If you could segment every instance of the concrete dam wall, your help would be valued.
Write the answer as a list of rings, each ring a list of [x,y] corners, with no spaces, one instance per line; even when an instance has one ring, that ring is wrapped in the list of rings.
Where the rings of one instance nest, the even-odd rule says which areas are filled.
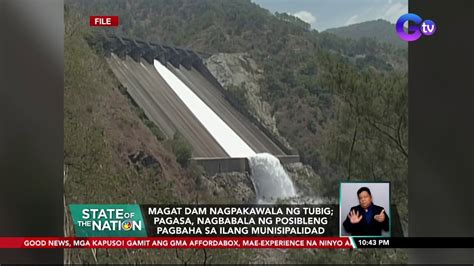
[[[196,53],[189,50],[115,36],[102,36],[88,40],[93,47],[99,45],[106,56],[111,69],[133,99],[143,110],[148,118],[156,124],[169,139],[178,131],[188,141],[193,148],[193,157],[209,173],[239,171],[249,171],[248,163],[246,158],[233,158],[200,121],[173,90],[164,78],[158,73],[153,64],[156,59],[169,70],[210,108],[229,127],[256,153],[269,153],[279,157],[282,163],[299,161],[299,157],[293,154],[267,132],[262,131],[260,126],[237,110],[226,98],[225,91],[212,76],[203,64],[200,56]]]

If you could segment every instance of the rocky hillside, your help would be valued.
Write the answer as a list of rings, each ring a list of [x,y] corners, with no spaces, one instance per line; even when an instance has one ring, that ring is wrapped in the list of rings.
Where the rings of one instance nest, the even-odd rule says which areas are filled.
[[[256,120],[255,121],[263,126],[276,138],[291,151],[291,147],[287,142],[279,133],[277,128],[275,116],[272,114],[272,110],[270,104],[262,99],[260,84],[264,76],[263,70],[257,66],[256,62],[246,53],[239,53],[233,54],[217,53],[204,60],[206,66],[223,88],[227,90],[232,97],[238,102],[239,106],[235,106]]]

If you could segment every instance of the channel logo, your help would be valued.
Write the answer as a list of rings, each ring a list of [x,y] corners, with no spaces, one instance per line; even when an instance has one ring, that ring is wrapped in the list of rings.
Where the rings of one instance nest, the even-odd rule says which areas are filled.
[[[423,35],[430,36],[435,33],[437,28],[435,23],[431,20],[424,20],[419,16],[412,13],[408,13],[403,15],[397,20],[396,27],[396,31],[400,38],[405,41],[410,42],[418,40]],[[413,22],[408,24],[408,32],[404,32],[404,24],[407,22]]]

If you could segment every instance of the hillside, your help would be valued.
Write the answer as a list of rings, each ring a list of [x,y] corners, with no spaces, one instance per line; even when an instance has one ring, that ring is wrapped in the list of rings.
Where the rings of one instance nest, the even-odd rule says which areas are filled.
[[[388,43],[397,47],[403,48],[407,48],[407,43],[401,40],[398,36],[395,31],[395,25],[389,22],[382,19],[372,21],[368,21],[350,25],[342,27],[327,29],[325,32],[334,34],[339,37],[343,38],[347,38],[357,40],[364,38],[372,38],[380,42]]]
[[[243,57],[253,65],[244,76],[255,76],[250,85],[230,83],[225,87],[234,94],[240,106],[251,109],[250,113],[284,138],[298,151],[302,159],[316,174],[310,174],[308,184],[321,197],[337,198],[339,182],[349,180],[392,181],[392,201],[397,205],[405,230],[408,222],[407,199],[407,85],[407,51],[372,39],[363,38],[355,40],[341,38],[331,33],[310,31],[299,21],[277,16],[247,0],[143,1],[106,0],[102,1],[66,1],[66,37],[65,46],[66,78],[65,101],[65,160],[69,171],[67,184],[68,202],[137,202],[141,203],[194,202],[196,196],[200,201],[234,202],[228,183],[216,183],[220,178],[203,176],[190,166],[184,166],[177,163],[176,145],[169,145],[169,140],[159,139],[159,130],[147,124],[120,90],[119,85],[102,60],[80,39],[94,30],[84,25],[88,16],[96,14],[112,14],[120,16],[121,25],[116,31],[129,36],[191,48],[209,56],[220,54],[223,60]],[[368,261],[378,263],[381,257],[388,258],[383,262],[403,262],[406,258],[406,252],[391,250],[365,250],[359,253],[343,251],[293,251],[286,253],[275,251],[217,251],[212,251],[213,262],[283,262],[315,263]],[[192,251],[181,254],[165,251],[141,251],[137,254],[103,251],[100,262],[116,262],[110,254],[129,258],[129,262],[158,262],[179,263],[192,256]],[[163,170],[160,174],[153,173],[148,176],[128,163],[130,155],[141,151],[155,158]],[[74,255],[77,261],[94,262],[91,254],[80,251]],[[200,263],[203,256],[211,254],[195,253],[188,263]],[[207,190],[218,185],[222,194]],[[236,65],[232,62],[222,62],[228,65]]]

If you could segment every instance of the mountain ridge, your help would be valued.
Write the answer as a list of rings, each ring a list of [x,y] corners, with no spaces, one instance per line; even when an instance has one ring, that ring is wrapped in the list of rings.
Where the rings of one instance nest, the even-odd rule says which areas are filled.
[[[358,40],[362,38],[372,38],[380,42],[384,42],[389,43],[397,47],[402,48],[407,48],[407,44],[398,37],[395,30],[395,24],[393,24],[388,21],[381,19],[372,20],[340,27],[330,28],[324,31],[330,33],[334,34],[339,37],[351,39]]]

